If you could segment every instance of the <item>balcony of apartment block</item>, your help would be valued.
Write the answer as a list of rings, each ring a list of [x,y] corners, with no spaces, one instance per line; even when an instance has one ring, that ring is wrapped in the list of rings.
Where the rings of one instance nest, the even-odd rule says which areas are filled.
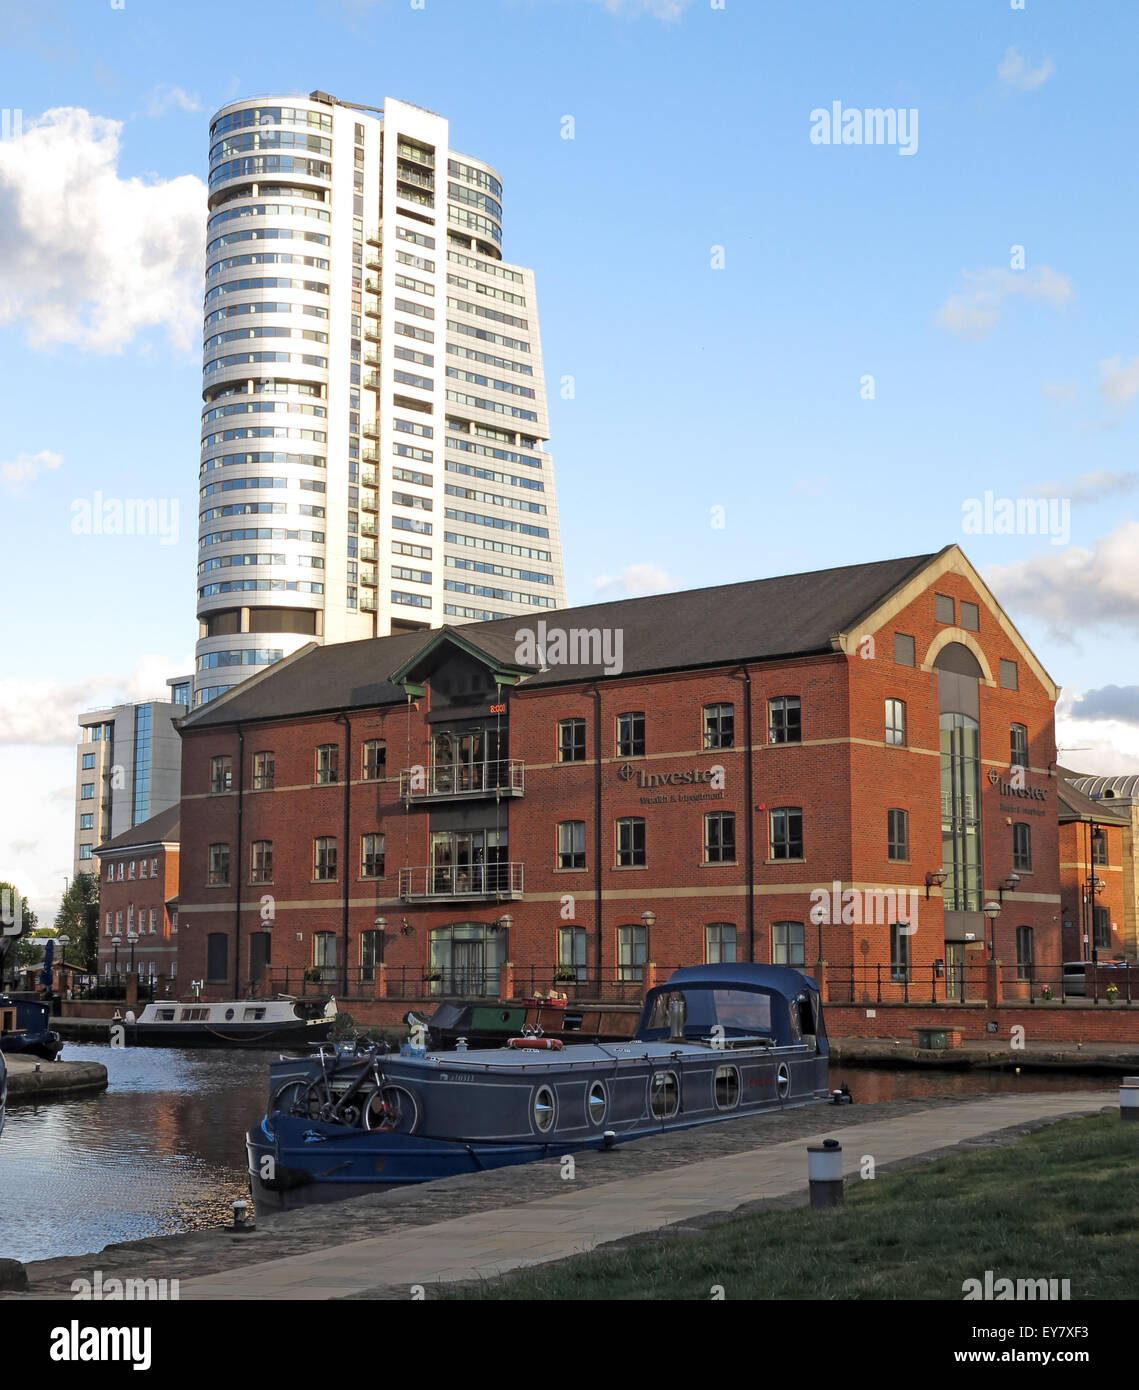
[[[381,281],[377,278],[367,278],[364,283],[364,288],[366,292],[377,295],[381,294]]]
[[[378,246],[382,245],[382,227],[375,227],[369,229],[366,234],[366,240],[368,244]]]
[[[367,512],[378,513],[378,500],[377,493],[373,490],[362,490],[360,494],[360,509]]]
[[[378,484],[377,473],[375,468],[366,465],[361,468],[361,485],[370,488],[375,488]]]
[[[378,581],[376,568],[366,565],[361,565],[359,572],[359,583],[363,586],[376,589]]]
[[[365,437],[378,439],[380,435],[380,424],[377,419],[365,420],[362,427],[362,432]]]
[[[404,166],[401,159],[397,164],[396,177],[397,183],[403,183],[422,190],[433,192],[435,188],[435,179],[433,174],[420,172],[414,169]]]
[[[368,269],[378,271],[382,271],[382,256],[379,250],[368,250],[365,254],[365,264]]]
[[[364,383],[365,387],[372,389],[381,389],[383,384],[382,379],[382,375],[379,371],[369,373],[365,376]]]
[[[364,448],[361,452],[361,458],[363,462],[374,464],[378,463],[378,449],[374,448]]]
[[[453,866],[425,866],[405,868],[399,870],[399,897],[405,901],[422,901],[468,899],[514,899],[522,896],[524,877],[522,862],[504,862],[500,863]]]
[[[376,318],[380,318],[382,314],[381,300],[377,299],[366,299],[364,301],[364,314]]]
[[[360,611],[373,613],[377,611],[377,599],[375,594],[366,593],[360,596],[359,604]]]
[[[382,340],[381,325],[378,319],[368,319],[364,325],[364,336],[366,340],[378,343]]]
[[[377,548],[374,542],[361,542],[359,549],[359,557],[361,561],[375,563],[377,559]]]
[[[402,142],[397,144],[397,155],[399,159],[419,164],[425,168],[430,169],[435,169],[435,155],[425,149]]]
[[[382,366],[381,355],[379,349],[365,349],[363,356],[363,360],[366,365],[377,367]]]
[[[524,794],[525,763],[520,759],[509,758],[475,763],[453,763],[437,764],[429,768],[412,767],[401,770],[401,794],[407,805],[483,798],[520,797]]]
[[[369,537],[375,539],[378,535],[378,523],[372,520],[362,520],[360,524],[360,532],[362,536]]]

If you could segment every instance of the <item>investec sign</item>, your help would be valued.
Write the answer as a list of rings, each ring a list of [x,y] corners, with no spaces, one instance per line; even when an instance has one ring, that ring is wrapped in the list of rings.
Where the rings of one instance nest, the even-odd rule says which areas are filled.
[[[1013,774],[1014,780],[1010,782],[1001,777],[997,769],[993,768],[987,774],[989,783],[998,789],[998,793],[1002,796],[1013,796],[1030,800],[1043,801],[1047,800],[1047,790],[1039,788],[1031,788],[1023,784],[1023,774],[1018,772]]]
[[[694,792],[691,796],[662,794],[650,799],[653,802],[684,800],[706,800],[722,797],[724,788],[724,769],[722,765],[714,765],[709,768],[691,768],[679,771],[665,772],[650,772],[627,763],[618,768],[617,777],[626,784],[635,783],[637,789],[665,793],[671,789],[704,787],[711,789]],[[642,798],[643,804],[649,804],[650,798]]]

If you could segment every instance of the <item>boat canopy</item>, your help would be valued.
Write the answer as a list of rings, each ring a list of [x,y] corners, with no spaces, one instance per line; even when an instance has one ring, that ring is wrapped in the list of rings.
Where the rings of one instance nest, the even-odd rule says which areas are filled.
[[[768,1040],[772,1046],[787,1046],[825,1038],[820,1014],[818,985],[812,978],[791,967],[751,964],[690,966],[673,972],[668,981],[648,992],[636,1036],[642,1040],[658,1040],[676,1035],[677,1026],[682,1026],[685,1037],[716,1037],[732,1038],[749,1037]]]

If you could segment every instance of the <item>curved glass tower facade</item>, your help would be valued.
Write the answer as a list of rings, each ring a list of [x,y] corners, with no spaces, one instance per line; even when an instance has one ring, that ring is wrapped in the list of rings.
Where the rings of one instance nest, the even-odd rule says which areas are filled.
[[[382,113],[318,94],[233,102],[211,121],[205,294],[195,704],[203,703],[311,641],[341,642],[422,627],[541,612],[566,602],[533,273],[502,259],[502,182],[490,164],[450,150],[447,120],[415,106],[387,99]]]

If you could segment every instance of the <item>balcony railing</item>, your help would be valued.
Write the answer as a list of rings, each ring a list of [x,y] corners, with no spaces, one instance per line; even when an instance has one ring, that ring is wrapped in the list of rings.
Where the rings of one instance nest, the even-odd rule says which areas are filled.
[[[368,269],[372,269],[378,271],[382,270],[382,256],[377,252],[368,251],[365,256],[365,264]]]
[[[365,437],[374,438],[378,438],[380,434],[380,425],[378,420],[374,419],[370,419],[365,421],[362,426],[362,432]]]
[[[523,894],[523,864],[516,862],[456,866],[425,866],[400,869],[399,874],[399,896],[406,901],[466,898],[516,898]]]
[[[359,583],[364,586],[373,588],[377,587],[377,571],[373,566],[361,565],[359,573]]]
[[[524,794],[524,762],[520,759],[503,759],[486,762],[438,764],[429,768],[419,767],[404,768],[401,772],[401,794],[406,801],[415,802],[496,796],[520,796]]]
[[[373,488],[377,486],[377,476],[376,469],[366,466],[361,469],[361,485],[365,487],[371,487]]]
[[[375,594],[364,594],[360,596],[359,603],[360,610],[364,612],[375,612],[377,608],[377,600]]]
[[[381,389],[383,384],[382,377],[382,373],[377,371],[369,373],[365,376],[364,385],[370,389]]]
[[[365,279],[364,288],[367,292],[378,295],[381,291],[381,285],[379,279],[373,278]]]
[[[367,322],[364,327],[364,335],[365,339],[375,342],[380,342],[382,337],[381,326],[378,320]]]
[[[364,363],[371,366],[378,367],[382,366],[382,354],[377,350],[373,350],[369,349],[364,352],[363,357]]]
[[[368,230],[366,234],[366,241],[370,244],[378,246],[382,244],[382,227],[376,227]]]
[[[378,537],[378,524],[374,521],[366,520],[362,520],[360,524],[360,531],[362,536],[374,538]]]
[[[382,308],[380,299],[364,299],[364,314],[378,318],[382,317]]]

